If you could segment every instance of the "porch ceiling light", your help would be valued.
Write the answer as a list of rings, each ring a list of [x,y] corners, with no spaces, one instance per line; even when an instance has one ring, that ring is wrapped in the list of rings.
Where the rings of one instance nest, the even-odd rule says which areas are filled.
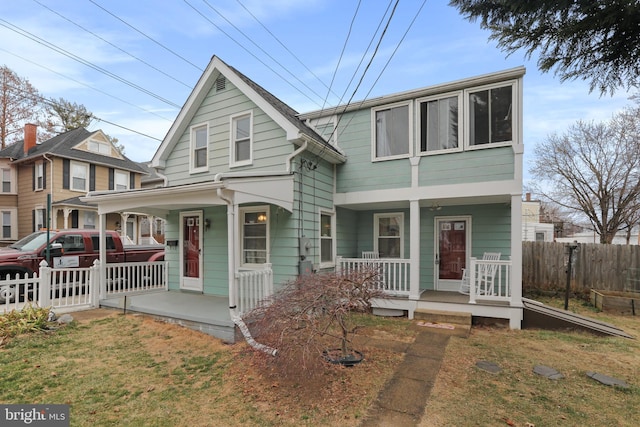
[[[266,215],[264,213],[260,213],[257,218],[259,222],[265,222],[267,219]]]
[[[434,202],[430,208],[431,211],[438,211],[442,209],[442,207],[436,202]]]

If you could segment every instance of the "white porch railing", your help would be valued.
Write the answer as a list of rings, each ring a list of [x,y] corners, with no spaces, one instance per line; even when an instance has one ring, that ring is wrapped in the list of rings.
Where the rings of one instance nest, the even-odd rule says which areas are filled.
[[[34,303],[41,307],[48,307],[70,311],[99,306],[100,291],[102,290],[103,297],[112,296],[137,294],[167,289],[167,270],[165,261],[146,263],[125,263],[109,264],[105,266],[108,280],[100,290],[100,262],[95,262],[94,266],[87,268],[50,268],[45,261],[41,261],[39,273],[18,275],[4,280],[0,280],[0,313],[15,310],[21,310],[25,305]]]
[[[241,315],[251,310],[261,304],[266,302],[273,293],[273,273],[271,268],[271,264],[265,264],[264,268],[255,270],[241,270],[236,272],[237,290],[238,288],[236,305],[238,312]]]
[[[511,260],[484,260],[470,257],[469,282],[469,303],[474,303],[478,300],[505,301],[510,303],[512,292],[512,285],[511,274],[512,264]]]
[[[380,288],[385,290],[389,295],[408,296],[410,292],[410,260],[406,259],[386,258],[367,259],[359,258],[345,258],[338,256],[336,260],[336,272],[347,271],[366,271],[371,269],[375,269],[379,271],[379,275],[378,280]]]
[[[133,295],[155,291],[167,290],[168,278],[168,270],[166,261],[150,262],[118,263],[105,265],[106,275],[106,280],[101,296],[105,298],[117,296]]]

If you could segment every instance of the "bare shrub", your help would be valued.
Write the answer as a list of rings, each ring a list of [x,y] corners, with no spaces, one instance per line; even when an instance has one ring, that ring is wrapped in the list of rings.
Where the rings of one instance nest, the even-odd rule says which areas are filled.
[[[258,355],[264,363],[284,376],[297,376],[304,373],[306,379],[325,371],[328,365],[322,357],[324,351],[331,348],[339,347],[342,356],[348,356],[352,350],[349,335],[357,327],[353,323],[355,313],[371,313],[371,303],[374,298],[384,298],[385,294],[380,285],[379,274],[376,269],[369,269],[364,271],[343,273],[325,273],[300,276],[295,280],[286,284],[275,293],[269,303],[255,309],[243,317],[257,341],[277,349],[278,353],[276,357]]]

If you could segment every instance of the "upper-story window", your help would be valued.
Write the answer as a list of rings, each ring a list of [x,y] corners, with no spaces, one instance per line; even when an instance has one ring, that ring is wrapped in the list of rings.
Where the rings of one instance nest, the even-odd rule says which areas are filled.
[[[12,192],[11,179],[11,170],[9,169],[4,169],[3,167],[2,172],[2,192],[4,193],[8,193]]]
[[[37,163],[35,166],[35,189],[38,190],[42,190],[44,187],[44,163]]]
[[[233,116],[231,117],[230,160],[230,166],[240,166],[250,164],[252,163],[253,142],[252,133],[253,124],[252,121],[252,113],[251,112]]]
[[[93,152],[105,155],[111,155],[111,145],[108,143],[100,141],[94,140],[90,140],[88,143],[88,149]]]
[[[128,190],[129,188],[130,179],[129,172],[116,170],[114,172],[114,184],[115,190]]]
[[[506,86],[491,87],[481,90],[477,90],[473,89],[468,91],[469,127],[469,146],[473,146],[507,142],[511,142],[513,137],[513,83]]]
[[[460,115],[459,117],[461,94],[454,94],[450,96],[442,96],[438,98],[429,98],[418,101],[420,112],[420,153],[427,153],[446,150],[451,151],[456,150],[460,148]]]
[[[71,190],[80,191],[84,192],[88,191],[88,185],[89,169],[88,164],[75,162],[71,162],[70,173],[71,171]]]
[[[208,124],[202,124],[191,128],[190,144],[191,148],[191,163],[190,172],[194,173],[206,171],[208,168]]]
[[[398,105],[381,107],[372,110],[374,127],[372,131],[374,134],[374,160],[378,160],[407,157],[412,153],[412,141],[410,130],[412,126],[411,113],[411,104],[407,103]]]

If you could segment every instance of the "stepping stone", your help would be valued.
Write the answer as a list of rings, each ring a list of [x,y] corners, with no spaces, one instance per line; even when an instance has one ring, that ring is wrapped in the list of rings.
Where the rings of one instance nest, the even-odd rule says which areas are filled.
[[[533,372],[537,374],[545,377],[552,380],[556,380],[564,378],[564,376],[556,370],[553,368],[542,365],[538,365],[533,368]]]
[[[605,385],[618,387],[626,389],[630,386],[625,382],[621,380],[602,374],[594,372],[587,372],[586,375],[591,378]]]
[[[476,367],[483,370],[493,374],[496,374],[498,373],[503,369],[493,362],[481,360],[476,363]]]

